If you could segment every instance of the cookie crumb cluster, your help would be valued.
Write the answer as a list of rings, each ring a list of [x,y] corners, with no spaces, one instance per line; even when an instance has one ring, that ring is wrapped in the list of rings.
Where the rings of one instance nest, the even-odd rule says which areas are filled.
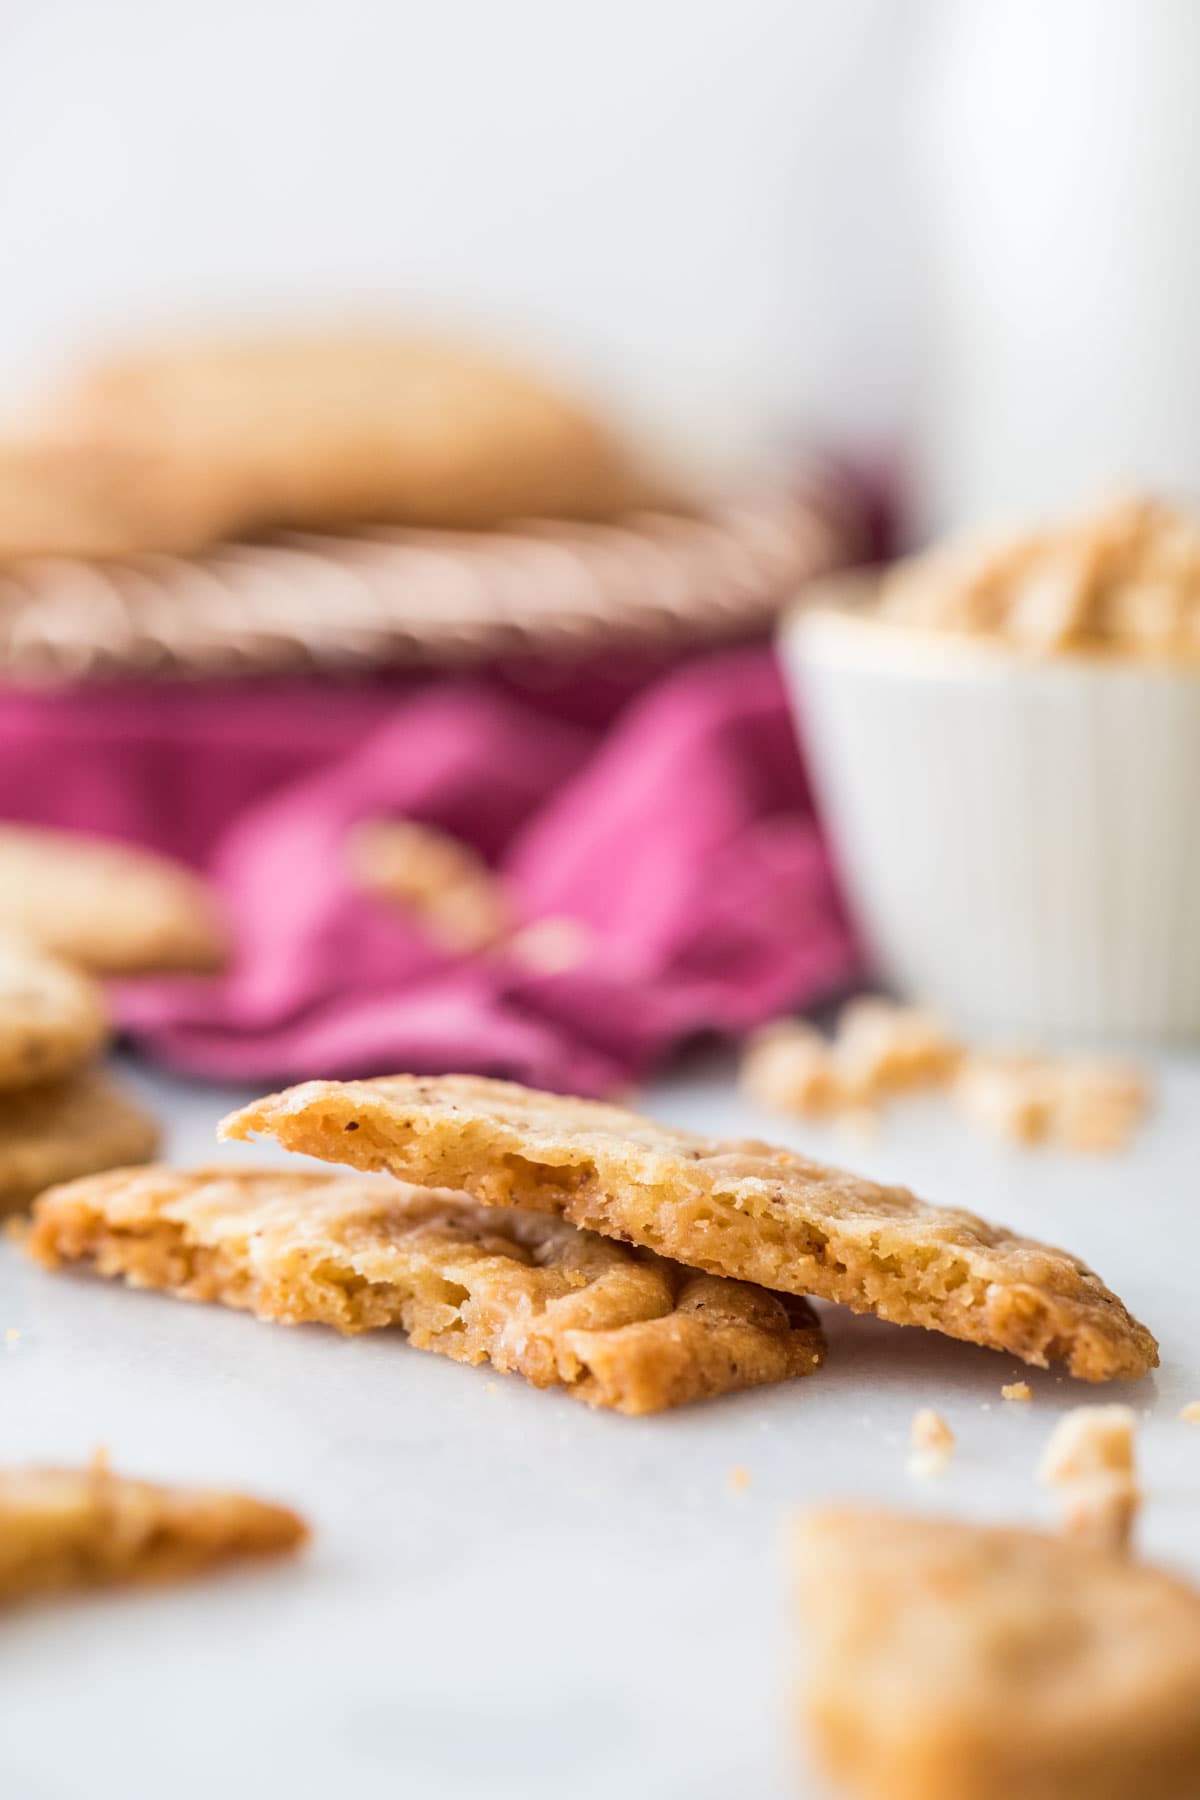
[[[1200,1399],[1183,1405],[1179,1415],[1180,1419],[1185,1422],[1200,1423]]]
[[[1125,1147],[1149,1111],[1151,1095],[1147,1080],[1136,1068],[1042,1053],[971,1050],[957,1041],[930,1011],[881,999],[851,1001],[843,1010],[831,1040],[808,1021],[788,1020],[773,1023],[749,1039],[741,1065],[741,1091],[753,1104],[798,1117],[834,1120],[864,1137],[875,1130],[884,1101],[923,1089],[945,1091],[967,1119],[987,1132],[1018,1144],[1052,1145],[1078,1152],[1113,1152]]]
[[[864,998],[847,1003],[840,1014],[835,1035],[830,1041],[813,1025],[802,1021],[780,1021],[764,1029],[749,1042],[741,1070],[743,1091],[753,1101],[776,1110],[817,1117],[838,1113],[859,1121],[881,1102],[896,1094],[943,1084],[950,1077],[962,1052],[932,1013],[879,998]]]
[[[1002,1386],[1001,1395],[1004,1400],[1016,1402],[1032,1402],[1033,1394],[1032,1389],[1027,1381],[1022,1380]]]
[[[1044,654],[1085,648],[1144,658],[1190,657],[1200,654],[1200,524],[1194,516],[1149,497],[1124,497],[1060,527],[1026,534],[965,538],[900,562],[883,579],[879,605],[883,618],[908,627],[1001,638],[1024,650]]]
[[[909,1473],[921,1478],[927,1478],[941,1474],[949,1464],[956,1442],[955,1435],[943,1417],[933,1409],[922,1408],[913,1417],[910,1435]]]
[[[1052,1144],[1071,1151],[1110,1152],[1124,1148],[1149,1111],[1150,1093],[1146,1080],[1137,1069],[1091,1061],[1021,1053],[975,1053],[965,1058],[954,1080],[953,1099],[964,1114],[983,1129],[1015,1143]]]
[[[1039,1479],[1060,1489],[1062,1504],[1062,1528],[1066,1534],[1101,1548],[1121,1551],[1129,1549],[1142,1499],[1135,1475],[1135,1416],[1131,1408],[1121,1405],[1076,1407],[1057,1423],[1039,1466]]]

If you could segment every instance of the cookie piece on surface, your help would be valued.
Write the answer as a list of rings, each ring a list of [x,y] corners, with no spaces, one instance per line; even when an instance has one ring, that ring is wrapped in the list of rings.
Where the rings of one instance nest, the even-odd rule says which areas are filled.
[[[1074,1375],[1090,1380],[1141,1376],[1157,1363],[1156,1341],[1092,1272],[1074,1257],[955,1209],[928,1206],[903,1188],[883,1186],[758,1141],[723,1141],[663,1126],[613,1105],[534,1092],[512,1083],[462,1075],[437,1078],[398,1076],[355,1082],[311,1082],[255,1102],[223,1121],[220,1135],[241,1139],[263,1130],[288,1149],[421,1183],[463,1191],[482,1202],[546,1212],[708,1271],[774,1289],[831,1299],[900,1324],[914,1324],[1005,1351],[1042,1366],[1061,1360]]]
[[[0,1089],[20,1088],[58,1078],[93,1056],[104,1044],[109,1027],[101,990],[85,974],[48,955],[28,941],[0,933]]]
[[[66,1591],[180,1579],[235,1559],[289,1552],[299,1547],[309,1535],[303,1521],[291,1510],[237,1493],[163,1486],[116,1475],[100,1459],[88,1469],[40,1468],[0,1470],[0,1604]]]
[[[58,1188],[40,1197],[26,1245],[49,1268],[80,1262],[138,1285],[245,1308],[268,1320],[327,1323],[346,1333],[399,1325],[414,1344],[474,1365],[485,1360],[541,1386],[563,1384],[580,1400],[630,1413],[652,1412],[708,1396],[811,1373],[824,1358],[824,1338],[809,1306],[708,1276],[615,1243],[543,1214],[483,1208],[460,1195],[351,1176],[264,1170],[182,1172],[156,1167],[112,1173]]]
[[[798,1527],[797,1553],[801,1603],[812,1650],[805,1705],[816,1750],[828,1773],[866,1800],[1127,1800],[1189,1800],[1200,1792],[1200,1593],[1178,1578],[1127,1558],[1033,1531],[986,1528],[951,1520],[832,1508],[806,1516]]]
[[[0,824],[0,929],[17,933],[66,960],[102,976],[174,971],[203,973],[219,968],[225,959],[225,936],[212,895],[198,876],[181,864],[138,847],[86,835],[6,822]]]
[[[107,1076],[95,1070],[87,1070],[52,1084],[0,1094],[0,1213],[21,1207],[49,1185],[123,1165],[147,1160],[158,1148],[159,1132],[156,1123]]]

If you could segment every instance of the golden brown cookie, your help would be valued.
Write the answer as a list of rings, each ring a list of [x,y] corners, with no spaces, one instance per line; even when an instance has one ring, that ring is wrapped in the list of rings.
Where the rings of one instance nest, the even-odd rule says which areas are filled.
[[[234,1559],[290,1552],[301,1546],[308,1534],[304,1522],[292,1511],[241,1494],[161,1486],[116,1475],[100,1460],[90,1469],[41,1468],[0,1470],[0,1605],[55,1592],[180,1579]]]
[[[80,443],[111,452],[163,459],[185,489],[199,474],[230,500],[220,535],[244,534],[265,527],[328,529],[387,522],[442,528],[479,527],[533,515],[600,519],[664,500],[662,492],[638,473],[626,451],[595,417],[542,378],[480,351],[418,335],[378,331],[276,335],[268,338],[179,345],[111,361],[83,376],[64,400],[57,427]]]
[[[1176,1577],[1106,1551],[1031,1531],[982,1528],[962,1522],[853,1510],[825,1510],[802,1520],[797,1545],[802,1608],[812,1649],[805,1707],[815,1747],[826,1772],[864,1800],[1018,1800],[1192,1800],[1200,1791],[1200,1593]]]
[[[60,1077],[92,1057],[105,1042],[108,1027],[103,997],[97,985],[81,972],[46,954],[29,941],[0,934],[0,1090],[24,1087]]]
[[[217,473],[199,469],[186,481],[159,456],[133,448],[31,440],[0,443],[0,565],[29,558],[100,559],[127,557],[151,551],[185,552],[198,549],[219,534],[230,511],[230,501],[217,486]]]
[[[219,1300],[276,1321],[327,1323],[348,1334],[398,1324],[414,1344],[474,1365],[485,1360],[541,1386],[560,1384],[588,1404],[641,1414],[747,1387],[811,1373],[824,1358],[823,1337],[809,1306],[711,1277],[619,1245],[544,1215],[484,1208],[459,1195],[349,1176],[252,1170],[184,1172],[157,1168],[120,1171],[58,1188],[40,1197],[27,1243],[31,1254],[48,1268],[86,1262],[104,1275],[202,1300]]]
[[[0,930],[19,933],[66,960],[100,975],[127,975],[172,971],[199,973],[219,969],[226,955],[225,936],[213,897],[199,877],[179,863],[137,847],[85,835],[11,823],[0,823]]]
[[[358,1082],[311,1082],[253,1103],[222,1122],[221,1136],[240,1139],[264,1130],[289,1149],[418,1182],[465,1191],[481,1202],[548,1212],[699,1268],[773,1289],[817,1295],[901,1324],[914,1324],[1009,1352],[1041,1366],[1057,1360],[1086,1380],[1141,1376],[1158,1361],[1155,1341],[1096,1276],[1075,1258],[961,1211],[927,1205],[902,1188],[886,1187],[757,1141],[723,1141],[669,1128],[613,1105],[548,1095],[487,1078],[398,1076]]]
[[[86,1070],[56,1083],[0,1094],[0,1214],[22,1206],[49,1185],[115,1167],[147,1160],[158,1148],[159,1134],[156,1123],[109,1078],[96,1070]]]

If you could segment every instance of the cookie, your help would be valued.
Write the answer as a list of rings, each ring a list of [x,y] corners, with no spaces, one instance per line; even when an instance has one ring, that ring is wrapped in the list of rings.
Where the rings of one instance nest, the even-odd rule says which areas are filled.
[[[186,552],[200,548],[218,534],[229,512],[229,501],[216,486],[214,473],[199,469],[187,483],[160,457],[132,448],[89,446],[74,443],[32,440],[0,443],[0,565],[32,558],[73,559],[113,559],[154,551]]]
[[[823,1339],[811,1308],[739,1283],[723,1281],[627,1248],[546,1215],[480,1207],[461,1195],[350,1176],[253,1170],[186,1173],[158,1167],[116,1172],[58,1188],[40,1197],[26,1245],[47,1268],[81,1262],[137,1285],[246,1308],[265,1320],[327,1323],[346,1333],[399,1325],[413,1344],[467,1362],[520,1373],[539,1388],[562,1383],[575,1398],[635,1415],[814,1371],[824,1357]]]
[[[220,967],[226,955],[225,936],[212,895],[200,878],[181,864],[143,849],[98,838],[26,825],[0,822],[0,931],[19,933],[70,962],[99,975],[131,975],[168,971],[204,973]]]
[[[914,1324],[1008,1352],[1040,1366],[1062,1360],[1073,1374],[1089,1380],[1142,1376],[1158,1361],[1155,1340],[1090,1270],[1070,1255],[989,1224],[967,1212],[924,1204],[905,1189],[877,1184],[758,1141],[724,1141],[662,1126],[617,1106],[544,1094],[485,1077],[394,1077],[354,1082],[311,1082],[253,1103],[222,1122],[221,1135],[235,1139],[266,1131],[288,1149],[421,1183],[465,1191],[481,1202],[544,1211],[710,1272],[784,1291],[816,1295],[901,1324]]]
[[[197,478],[216,484],[229,500],[219,536],[244,535],[263,528],[342,529],[365,522],[460,529],[537,516],[604,518],[664,501],[662,490],[643,477],[611,432],[591,413],[538,376],[480,351],[410,334],[363,330],[179,345],[110,361],[85,374],[63,399],[55,425],[69,440],[104,451],[160,459],[174,469],[182,492]]]
[[[866,1800],[1124,1800],[1135,1794],[1159,1800],[1189,1800],[1200,1792],[1200,1592],[1168,1574],[1112,1553],[1034,1531],[990,1529],[956,1521],[830,1509],[805,1517],[797,1540],[800,1595],[811,1650],[806,1709],[814,1746],[827,1773]]]
[[[47,955],[28,942],[0,935],[0,1090],[23,1087],[61,1077],[98,1052],[107,1037],[107,1018],[101,990],[86,975]]]
[[[179,1579],[235,1559],[294,1551],[308,1536],[304,1522],[291,1510],[236,1493],[161,1486],[116,1475],[101,1461],[89,1469],[40,1468],[0,1470],[0,1604],[66,1591]]]
[[[105,1075],[89,1069],[59,1082],[0,1094],[0,1213],[19,1208],[51,1184],[147,1159],[157,1150],[159,1134],[156,1124]]]

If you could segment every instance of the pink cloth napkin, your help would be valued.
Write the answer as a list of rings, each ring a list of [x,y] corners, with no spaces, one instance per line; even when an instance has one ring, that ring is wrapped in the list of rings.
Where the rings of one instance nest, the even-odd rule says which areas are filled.
[[[211,1078],[259,1083],[396,1070],[476,1069],[576,1093],[612,1091],[700,1032],[738,1033],[787,1007],[826,995],[853,977],[857,960],[812,811],[777,669],[766,648],[715,654],[654,680],[632,699],[593,680],[585,693],[525,688],[487,676],[342,686],[298,682],[249,687],[120,687],[66,695],[0,693],[0,813],[147,842],[206,868],[221,891],[236,935],[236,962],[224,978],[127,981],[115,990],[119,1019],[151,1057]],[[343,840],[354,821],[377,814],[424,819],[476,844],[505,878],[522,921],[565,917],[583,924],[581,959],[558,973],[534,973],[513,955],[449,956],[398,910],[358,893],[347,878]]]

